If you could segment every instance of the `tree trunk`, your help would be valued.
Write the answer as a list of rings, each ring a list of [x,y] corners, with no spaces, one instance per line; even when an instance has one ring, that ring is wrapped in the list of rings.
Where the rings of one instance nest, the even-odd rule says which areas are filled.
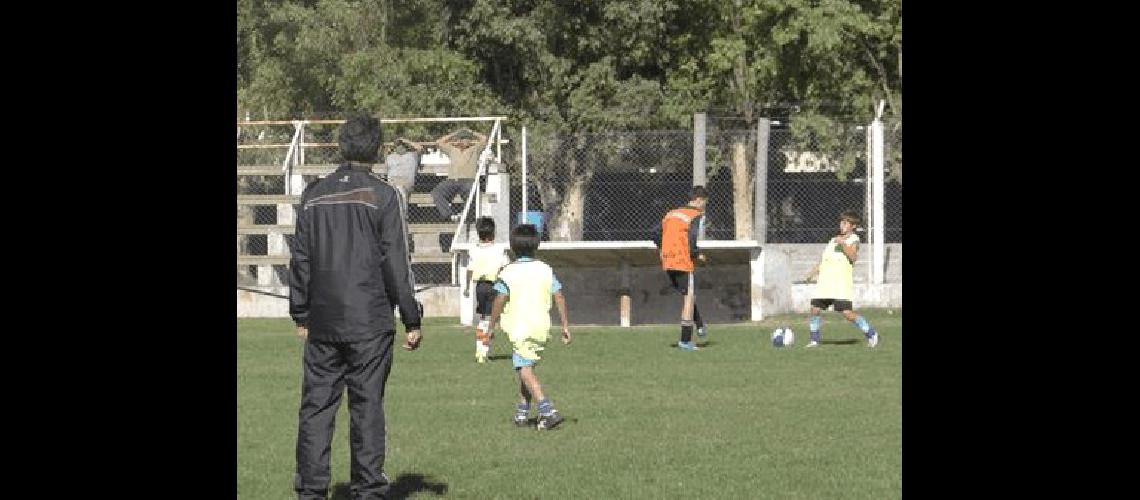
[[[579,241],[583,240],[584,224],[584,210],[585,188],[587,181],[587,176],[573,178],[568,184],[557,214],[551,224],[550,238],[555,241]]]
[[[735,240],[747,240],[752,239],[753,226],[752,221],[753,210],[752,201],[752,178],[747,159],[745,143],[739,139],[733,143],[732,166],[733,190],[733,200],[735,227]]]

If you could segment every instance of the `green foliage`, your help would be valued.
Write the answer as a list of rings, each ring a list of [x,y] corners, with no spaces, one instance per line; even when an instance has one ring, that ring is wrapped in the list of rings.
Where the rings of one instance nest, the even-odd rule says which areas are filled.
[[[798,115],[791,123],[791,129],[796,151],[820,154],[834,165],[838,179],[843,180],[855,169],[858,159],[866,159],[866,129],[810,111]]]
[[[798,137],[811,137],[828,149],[850,141],[841,124],[868,124],[880,99],[888,103],[884,119],[901,134],[901,0],[625,0],[568,2],[552,0],[307,0],[238,0],[237,75],[239,116],[276,119],[335,116],[359,107],[388,117],[503,114],[537,132],[561,134],[607,130],[686,129],[693,112],[742,117],[746,129],[760,116],[772,116],[777,104],[796,104],[801,112],[780,118],[791,120]],[[901,182],[901,157],[888,160],[899,165],[897,179]]]

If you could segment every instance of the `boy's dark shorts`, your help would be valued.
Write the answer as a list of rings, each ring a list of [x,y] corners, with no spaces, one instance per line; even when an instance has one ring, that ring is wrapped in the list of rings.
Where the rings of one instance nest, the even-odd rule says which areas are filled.
[[[848,300],[826,299],[811,299],[810,304],[813,307],[817,307],[823,310],[827,310],[833,303],[835,307],[834,310],[838,312],[853,310],[852,301]]]
[[[684,295],[688,293],[689,282],[691,273],[685,271],[675,270],[666,270],[670,283],[671,288],[682,295]]]
[[[493,302],[497,294],[493,287],[493,282],[481,280],[476,282],[476,313],[482,315],[491,315]]]

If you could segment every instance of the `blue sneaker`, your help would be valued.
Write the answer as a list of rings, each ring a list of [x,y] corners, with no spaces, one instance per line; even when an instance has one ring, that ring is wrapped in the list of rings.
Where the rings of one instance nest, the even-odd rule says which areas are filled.
[[[678,342],[678,348],[682,351],[696,351],[701,349],[691,342],[685,343],[687,342]]]
[[[870,332],[871,335],[868,338],[868,346],[872,348],[876,347],[879,342],[879,337],[876,331],[872,329]]]

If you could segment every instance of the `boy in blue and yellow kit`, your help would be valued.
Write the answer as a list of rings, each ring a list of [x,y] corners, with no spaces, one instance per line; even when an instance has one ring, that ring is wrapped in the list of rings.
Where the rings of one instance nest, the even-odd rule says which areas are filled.
[[[540,240],[534,225],[523,224],[511,231],[510,246],[517,259],[501,269],[494,287],[498,294],[493,305],[488,329],[493,332],[497,323],[507,333],[514,350],[512,355],[513,365],[520,378],[519,392],[520,396],[513,419],[514,425],[525,426],[527,422],[531,401],[537,401],[538,429],[552,429],[564,420],[544,393],[534,370],[549,337],[550,323],[549,312],[552,300],[557,306],[561,321],[561,340],[565,345],[571,342],[566,307],[560,284],[549,265],[534,258]]]
[[[840,234],[830,239],[822,251],[820,263],[811,269],[805,279],[810,282],[818,274],[818,282],[811,300],[811,316],[809,322],[810,341],[805,347],[818,347],[821,340],[821,330],[820,313],[831,306],[861,330],[866,338],[869,347],[876,347],[879,342],[879,335],[863,316],[858,314],[853,308],[852,301],[854,295],[853,272],[860,239],[855,231],[860,221],[859,213],[849,210],[840,214],[839,227]]]

